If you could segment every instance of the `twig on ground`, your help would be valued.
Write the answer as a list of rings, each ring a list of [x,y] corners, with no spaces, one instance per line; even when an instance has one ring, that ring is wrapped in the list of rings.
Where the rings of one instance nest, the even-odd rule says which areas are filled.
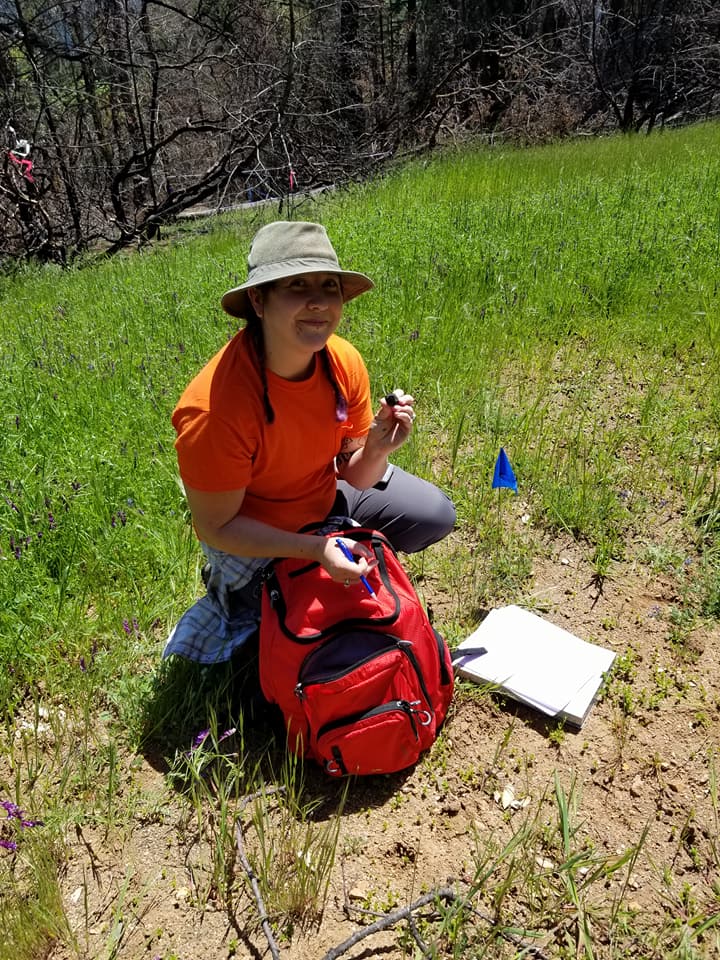
[[[366,936],[388,928],[407,918],[410,931],[424,955],[429,956],[430,950],[423,940],[412,916],[413,912],[428,904],[437,898],[452,902],[463,897],[448,886],[425,895],[410,905],[380,916],[377,921],[362,929],[338,946],[332,949],[324,956],[323,960],[334,960]],[[466,902],[471,912],[490,927],[495,928],[499,936],[516,946],[521,947],[525,954],[540,960],[550,960],[539,947],[529,943],[517,934],[498,928],[492,918],[473,907],[468,898]],[[344,908],[345,916],[349,918],[350,911],[367,915],[379,916],[375,912],[362,909],[351,904],[346,894]]]
[[[335,960],[366,937],[391,927],[402,920],[409,918],[414,911],[438,899],[452,901],[457,898],[455,891],[450,888],[444,887],[424,895],[408,906],[400,908],[387,914],[368,926],[361,929],[336,947],[330,949],[325,955],[323,960]]]
[[[411,913],[408,917],[408,926],[411,933],[422,954],[423,957],[427,958],[431,957],[430,949],[422,937],[415,921],[415,920]]]
[[[236,843],[241,864],[250,881],[251,887],[257,906],[262,928],[269,945],[270,951],[274,960],[280,960],[279,948],[274,938],[257,879],[255,874],[247,858],[243,839],[241,822],[238,817],[235,829]]]
[[[236,820],[235,829],[236,845],[240,862],[250,882],[251,887],[257,906],[262,928],[268,943],[273,960],[280,960],[279,948],[273,934],[269,919],[261,893],[256,875],[247,857],[242,829],[241,814],[246,805],[254,800],[275,793],[284,792],[285,788],[281,786],[264,789],[243,798],[240,804],[240,812]]]
[[[286,793],[286,787],[281,785],[282,786],[274,786],[266,787],[242,798],[239,807],[239,811],[242,812],[249,803],[257,799],[279,793]]]

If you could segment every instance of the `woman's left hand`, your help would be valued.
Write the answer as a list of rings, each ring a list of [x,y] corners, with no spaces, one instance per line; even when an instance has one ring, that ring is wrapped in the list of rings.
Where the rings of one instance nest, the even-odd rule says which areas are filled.
[[[397,388],[392,394],[396,399],[395,404],[390,404],[386,398],[381,399],[381,408],[376,415],[370,429],[367,441],[367,445],[386,455],[402,446],[407,440],[412,432],[415,418],[414,403],[414,398]]]

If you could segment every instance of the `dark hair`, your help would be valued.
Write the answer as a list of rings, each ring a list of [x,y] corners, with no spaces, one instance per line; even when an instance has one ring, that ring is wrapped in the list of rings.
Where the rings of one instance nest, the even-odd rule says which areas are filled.
[[[250,338],[263,388],[263,404],[267,423],[272,424],[275,420],[275,413],[270,401],[266,370],[266,359],[264,339],[261,320],[248,298],[248,308],[246,312],[246,328]],[[321,365],[326,376],[332,387],[335,399],[335,417],[338,422],[344,422],[347,418],[347,401],[337,382],[327,348],[325,346],[320,352]],[[273,285],[273,281],[261,285],[264,290]]]

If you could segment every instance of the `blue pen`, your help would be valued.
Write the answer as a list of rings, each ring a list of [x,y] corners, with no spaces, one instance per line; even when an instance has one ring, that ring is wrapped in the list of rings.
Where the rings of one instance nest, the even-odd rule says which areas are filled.
[[[340,549],[345,557],[353,563],[357,562],[356,558],[350,550],[340,539],[336,539],[336,544]],[[361,576],[360,580],[363,585],[371,596],[376,596],[375,592],[365,576]]]

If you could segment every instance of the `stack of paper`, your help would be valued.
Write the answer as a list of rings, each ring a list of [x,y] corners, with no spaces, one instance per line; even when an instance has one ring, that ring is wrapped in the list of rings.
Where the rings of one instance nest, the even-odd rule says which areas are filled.
[[[600,687],[615,658],[615,653],[581,639],[534,614],[515,605],[492,610],[479,626],[453,653],[454,670],[461,676],[476,681],[493,685],[515,699],[551,716],[559,717],[578,727],[582,726]]]

